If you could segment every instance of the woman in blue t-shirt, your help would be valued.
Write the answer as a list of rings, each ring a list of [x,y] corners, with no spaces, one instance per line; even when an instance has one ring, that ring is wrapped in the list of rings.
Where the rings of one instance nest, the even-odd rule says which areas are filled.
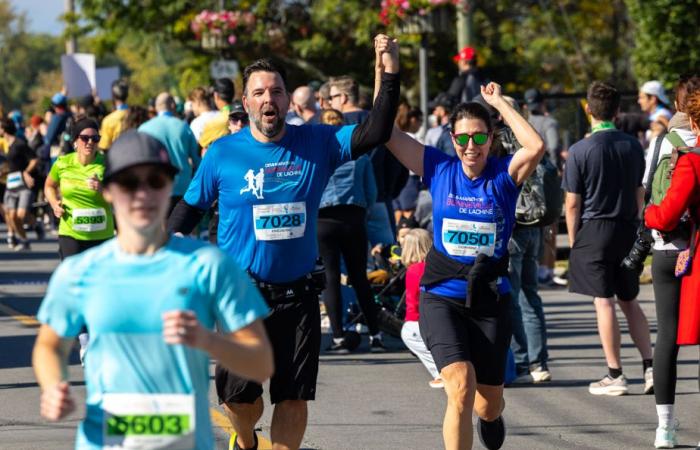
[[[450,121],[456,156],[450,157],[431,147],[427,147],[395,128],[387,147],[406,167],[422,177],[433,198],[434,245],[427,257],[425,273],[421,282],[422,290],[419,325],[422,336],[434,359],[445,385],[448,401],[443,427],[444,444],[447,449],[472,448],[471,409],[479,416],[478,432],[483,445],[489,449],[501,448],[505,435],[505,427],[501,415],[504,405],[502,397],[506,357],[511,335],[507,245],[512,232],[516,200],[522,183],[533,172],[543,155],[545,149],[542,139],[521,115],[502,97],[500,84],[490,83],[481,89],[484,100],[497,110],[523,147],[513,155],[500,158],[488,155],[494,137],[489,111],[478,103],[461,104],[453,111]]]

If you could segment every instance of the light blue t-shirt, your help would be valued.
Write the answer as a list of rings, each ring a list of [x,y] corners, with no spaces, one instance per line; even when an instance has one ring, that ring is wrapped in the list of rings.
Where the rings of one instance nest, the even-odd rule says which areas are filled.
[[[172,196],[183,196],[192,178],[194,170],[199,164],[201,159],[198,144],[188,124],[184,121],[169,114],[162,114],[147,121],[139,127],[137,131],[146,133],[156,138],[166,147],[172,164],[180,170],[174,180]]]
[[[434,246],[436,250],[464,264],[473,264],[478,254],[483,253],[498,259],[505,254],[515,221],[515,206],[520,189],[515,183],[507,170],[513,155],[501,158],[489,157],[481,176],[473,180],[469,179],[464,172],[459,158],[448,156],[433,147],[425,147],[423,182],[429,187],[433,202]],[[464,299],[467,291],[467,282],[463,279],[452,279],[426,288],[434,294],[455,298]],[[508,277],[501,277],[497,283],[502,294],[510,291]]]
[[[214,449],[214,440],[209,414],[209,355],[203,351],[182,345],[165,344],[162,334],[163,312],[174,310],[193,310],[204,327],[213,330],[215,322],[223,332],[236,331],[265,316],[269,311],[249,277],[222,252],[211,245],[186,238],[171,237],[165,246],[150,256],[127,254],[121,250],[116,239],[65,260],[54,272],[38,314],[39,321],[49,326],[62,338],[78,336],[82,326],[86,326],[90,335],[89,347],[85,358],[85,372],[87,413],[78,430],[76,448],[81,449],[103,448],[103,422],[107,422],[105,410],[115,411],[102,403],[108,401],[120,402],[127,410],[119,413],[135,415],[144,411],[129,411],[133,404],[123,405],[126,394],[176,394],[179,402],[184,398],[194,411],[195,448]]]
[[[317,254],[316,222],[320,199],[329,178],[336,168],[351,158],[351,138],[355,125],[346,126],[308,125],[298,126],[287,125],[285,135],[279,142],[262,143],[255,140],[248,126],[238,133],[218,139],[209,148],[184,197],[187,204],[206,211],[218,197],[219,203],[218,246],[225,251],[243,268],[248,270],[258,279],[273,283],[283,283],[298,279],[313,270]]]

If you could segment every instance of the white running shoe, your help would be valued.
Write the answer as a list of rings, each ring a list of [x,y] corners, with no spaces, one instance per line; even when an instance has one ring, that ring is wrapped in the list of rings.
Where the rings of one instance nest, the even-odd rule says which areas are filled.
[[[436,378],[436,379],[429,381],[429,385],[431,388],[440,389],[444,388],[444,381],[440,378]]]
[[[675,448],[677,445],[676,433],[679,424],[677,419],[671,427],[660,426],[656,428],[656,435],[654,443],[654,447],[658,449],[666,449]]]
[[[654,368],[650,367],[644,371],[644,389],[643,393],[646,395],[649,395],[654,393],[653,369]]]
[[[538,383],[551,381],[552,377],[550,372],[548,369],[541,366],[538,366],[529,372],[532,378],[534,383]]]
[[[589,388],[589,393],[596,395],[618,396],[628,394],[628,383],[626,378],[623,374],[614,379],[607,374],[604,378],[599,381],[590,383]]]

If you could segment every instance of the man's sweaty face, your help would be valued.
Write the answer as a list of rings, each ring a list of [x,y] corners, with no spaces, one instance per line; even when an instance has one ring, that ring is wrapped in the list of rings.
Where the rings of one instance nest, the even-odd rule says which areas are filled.
[[[282,79],[276,72],[259,71],[251,74],[246,87],[244,102],[252,123],[264,136],[271,138],[277,135],[283,128],[290,100]]]

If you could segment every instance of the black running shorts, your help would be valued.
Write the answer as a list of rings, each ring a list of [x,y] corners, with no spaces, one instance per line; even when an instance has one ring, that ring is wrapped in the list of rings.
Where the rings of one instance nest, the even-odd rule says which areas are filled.
[[[634,271],[628,270],[621,267],[621,262],[629,253],[636,239],[637,227],[634,223],[609,220],[590,220],[583,223],[576,235],[569,259],[569,288],[570,292],[601,298],[610,298],[616,296],[621,301],[630,301],[635,299],[639,293],[639,275]]]
[[[510,344],[511,334],[510,295],[508,294],[489,300],[494,303],[486,311],[482,310],[477,311],[465,307],[464,301],[440,296],[427,292],[422,292],[419,305],[420,312],[419,325],[421,335],[434,360],[439,371],[450,364],[469,360],[475,368],[477,383],[495,386],[502,385],[504,381],[507,353]]]
[[[318,370],[321,338],[319,301],[317,294],[307,294],[303,297],[275,303],[267,301],[272,313],[263,321],[274,352],[275,371],[270,381],[270,393],[271,403],[275,404],[285,400],[314,400]],[[217,364],[215,372],[215,381],[219,403],[253,403],[263,392],[262,386],[258,383],[243,379],[231,373]]]

